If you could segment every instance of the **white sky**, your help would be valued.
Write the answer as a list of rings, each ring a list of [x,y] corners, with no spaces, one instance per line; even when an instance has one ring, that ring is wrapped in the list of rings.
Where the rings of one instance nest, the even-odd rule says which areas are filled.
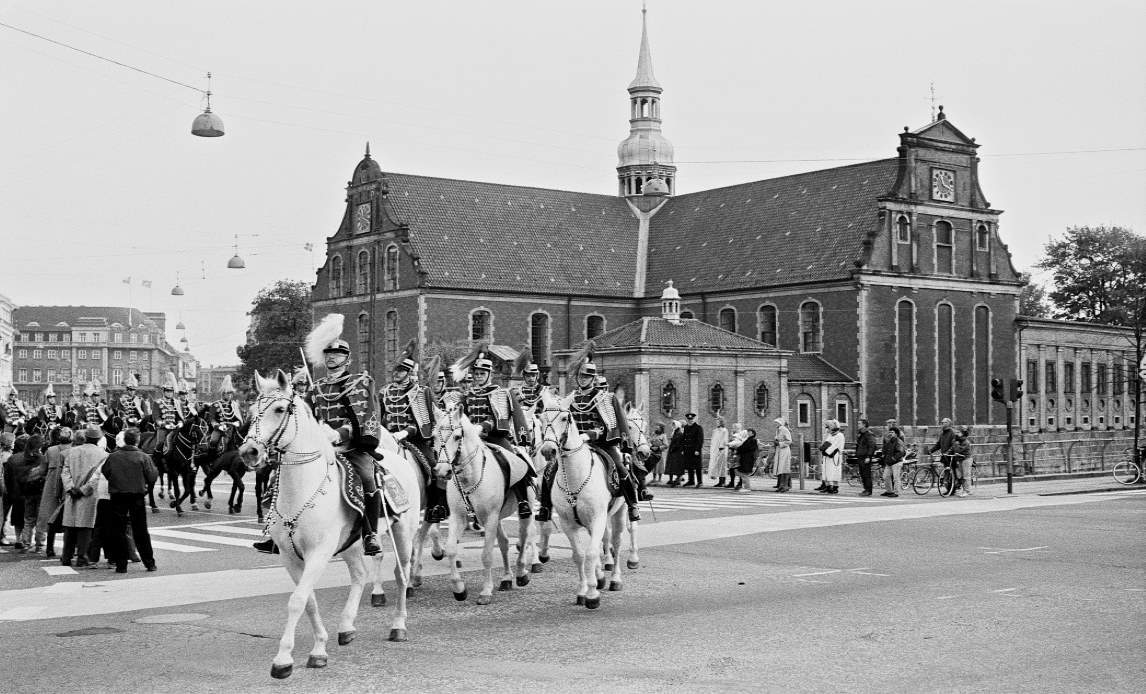
[[[384,170],[607,193],[615,192],[616,145],[628,134],[626,86],[634,74],[640,33],[639,0],[439,2],[222,2],[0,0],[0,21],[196,86],[213,71],[214,109],[226,121],[226,137],[206,140],[188,134],[202,101],[196,93],[0,27],[0,291],[19,304],[127,304],[126,276],[155,282],[151,292],[134,285],[134,304],[186,321],[192,349],[203,363],[236,363],[250,301],[258,289],[280,278],[313,279],[312,264],[321,264],[325,239],[340,222],[346,184],[368,138]],[[656,75],[664,87],[664,133],[676,145],[680,193],[849,163],[801,161],[747,164],[688,164],[714,160],[873,159],[894,156],[902,126],[919,127],[930,120],[930,82],[953,123],[981,144],[983,189],[993,206],[1005,210],[1000,230],[1021,270],[1036,261],[1046,238],[1073,224],[1120,224],[1146,233],[1146,3],[1139,0],[1072,2],[791,2],[650,0],[649,31]],[[225,270],[235,234],[259,234],[238,239],[247,270]],[[169,295],[179,271],[186,296]],[[1129,148],[1133,151],[1034,154]]]

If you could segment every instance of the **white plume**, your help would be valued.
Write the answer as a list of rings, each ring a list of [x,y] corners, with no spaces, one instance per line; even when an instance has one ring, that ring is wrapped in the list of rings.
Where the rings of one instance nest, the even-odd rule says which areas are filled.
[[[305,349],[306,355],[312,366],[318,366],[324,363],[323,349],[341,336],[345,319],[343,314],[332,313],[326,315],[312,331],[307,335]]]

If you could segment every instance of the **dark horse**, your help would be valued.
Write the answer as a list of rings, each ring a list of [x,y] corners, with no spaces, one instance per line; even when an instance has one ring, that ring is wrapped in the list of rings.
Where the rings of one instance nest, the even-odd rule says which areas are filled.
[[[183,516],[182,502],[187,499],[191,499],[191,510],[197,511],[198,507],[194,495],[198,460],[204,457],[205,440],[208,429],[207,423],[200,414],[194,414],[184,420],[180,427],[171,434],[169,451],[163,457],[167,474],[172,487],[170,506],[176,510],[178,516]]]
[[[221,473],[226,472],[232,480],[232,486],[228,503],[228,514],[241,514],[245,490],[243,478],[247,470],[246,466],[238,455],[238,449],[246,430],[246,425],[238,429],[224,425],[217,444],[211,445],[200,466],[206,473],[202,489],[197,496],[206,509],[211,509],[213,501],[211,484]]]

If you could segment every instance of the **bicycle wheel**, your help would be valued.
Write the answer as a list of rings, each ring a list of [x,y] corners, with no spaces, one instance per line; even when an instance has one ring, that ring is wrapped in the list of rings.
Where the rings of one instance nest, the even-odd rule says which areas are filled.
[[[1126,485],[1134,484],[1140,478],[1140,471],[1136,464],[1130,460],[1117,463],[1113,469],[1113,475],[1115,480],[1120,483]]]
[[[849,486],[854,487],[861,486],[862,482],[858,467],[849,468],[849,472],[847,478],[847,482]]]
[[[911,480],[911,485],[916,494],[921,495],[928,494],[935,482],[935,477],[934,473],[930,467],[922,467],[916,469]]]
[[[969,482],[970,490],[968,490],[974,492],[977,488],[977,465],[972,464],[970,468],[970,478]]]
[[[951,495],[954,491],[955,478],[953,468],[947,467],[939,473],[937,482],[938,492],[941,497],[946,497]]]

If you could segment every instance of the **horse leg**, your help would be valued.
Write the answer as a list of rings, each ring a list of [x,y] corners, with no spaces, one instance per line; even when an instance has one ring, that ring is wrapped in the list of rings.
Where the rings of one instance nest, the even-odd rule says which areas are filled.
[[[202,489],[198,494],[198,498],[203,501],[205,508],[210,509],[213,499],[213,494],[211,489],[211,485],[218,475],[222,472],[222,468],[211,466],[206,472]]]
[[[468,593],[463,579],[460,573],[457,558],[459,547],[459,542],[466,524],[466,517],[463,504],[451,505],[451,513],[449,519],[448,535],[445,548],[450,571],[450,584],[454,597],[458,601],[465,601]],[[456,510],[458,505],[462,506],[462,510]]]
[[[519,519],[518,552],[516,567],[516,582],[518,586],[526,586],[530,581],[530,565],[538,563],[534,560],[536,551],[535,534],[535,527],[531,515],[529,518]]]
[[[590,580],[589,573],[591,569],[588,552],[591,541],[588,530],[577,524],[567,534],[571,547],[578,574],[579,583],[576,598],[576,604],[584,605],[589,590]]]
[[[195,486],[195,482],[198,470],[193,460],[187,471],[183,474],[185,492],[191,503],[191,511],[198,511],[198,501],[194,494]],[[211,508],[208,504],[206,508]]]
[[[445,552],[441,537],[440,524],[435,523],[430,526],[429,531],[429,535],[432,545],[431,556],[435,561],[439,561],[444,557]]]
[[[181,505],[182,496],[180,492],[180,486],[179,475],[168,473],[168,484],[172,487],[169,491],[170,506],[176,510],[178,516],[182,517],[183,513]]]
[[[487,605],[492,602],[494,546],[498,539],[498,534],[503,534],[499,520],[499,512],[502,505],[494,503],[492,510],[487,510],[479,520],[485,531],[482,552],[483,580],[482,588],[477,599],[477,605]]]
[[[284,563],[296,586],[288,599],[287,612],[287,619],[277,653],[272,662],[271,676],[277,679],[282,679],[290,676],[293,670],[293,650],[297,623],[313,598],[314,586],[326,565],[327,559],[317,559],[324,554],[316,551],[310,562],[301,563],[284,552]],[[318,617],[316,610],[312,622]],[[325,631],[323,631],[323,644],[325,644]],[[316,632],[316,645],[318,635]]]
[[[590,540],[587,544],[586,573],[588,588],[585,597],[585,606],[589,609],[596,609],[600,603],[600,588],[604,587],[604,575],[601,568],[601,547],[607,518],[603,517],[605,513],[591,518]]]
[[[628,522],[626,517],[626,521],[630,542],[630,551],[625,567],[631,570],[640,568],[640,561],[638,547],[638,524],[634,523]]]
[[[366,558],[362,551],[361,543],[356,543],[343,554],[350,574],[350,587],[347,599],[340,616],[337,638],[339,645],[348,645],[356,636],[355,621],[359,608],[359,603],[367,581],[371,574]]]
[[[620,548],[624,532],[624,525],[627,519],[623,514],[628,512],[619,510],[612,515],[609,522],[612,527],[610,549],[612,568],[608,586],[609,591],[620,591],[623,587],[620,558]]]
[[[152,513],[158,513],[159,509],[156,504],[154,491],[155,489],[156,483],[154,482],[148,486],[148,500]]]
[[[314,643],[308,657],[306,667],[311,668],[323,668],[327,666],[328,658],[326,647],[328,635],[318,610],[316,598],[312,589],[306,604],[306,612],[311,624],[314,637]]]
[[[542,564],[546,563],[550,560],[549,552],[550,538],[555,526],[553,522],[541,522],[539,532],[540,536],[537,551],[537,559]],[[536,564],[533,568],[535,573],[540,572],[541,566]]]
[[[425,539],[431,525],[423,520],[418,521],[418,528],[411,543],[410,558],[410,573],[407,574],[410,586],[414,588],[421,587],[423,580],[423,555]],[[410,512],[414,512],[412,508]]]
[[[499,591],[511,590],[513,586],[513,575],[510,571],[509,560],[509,540],[504,528],[499,519],[496,530],[496,539],[502,560],[502,572],[498,588]]]
[[[397,588],[397,603],[389,637],[390,642],[403,642],[407,640],[407,603],[409,590],[408,583],[412,568],[411,553],[411,539],[409,529],[404,521],[399,520],[391,524],[390,531],[395,544],[397,553],[395,559],[394,575]]]

